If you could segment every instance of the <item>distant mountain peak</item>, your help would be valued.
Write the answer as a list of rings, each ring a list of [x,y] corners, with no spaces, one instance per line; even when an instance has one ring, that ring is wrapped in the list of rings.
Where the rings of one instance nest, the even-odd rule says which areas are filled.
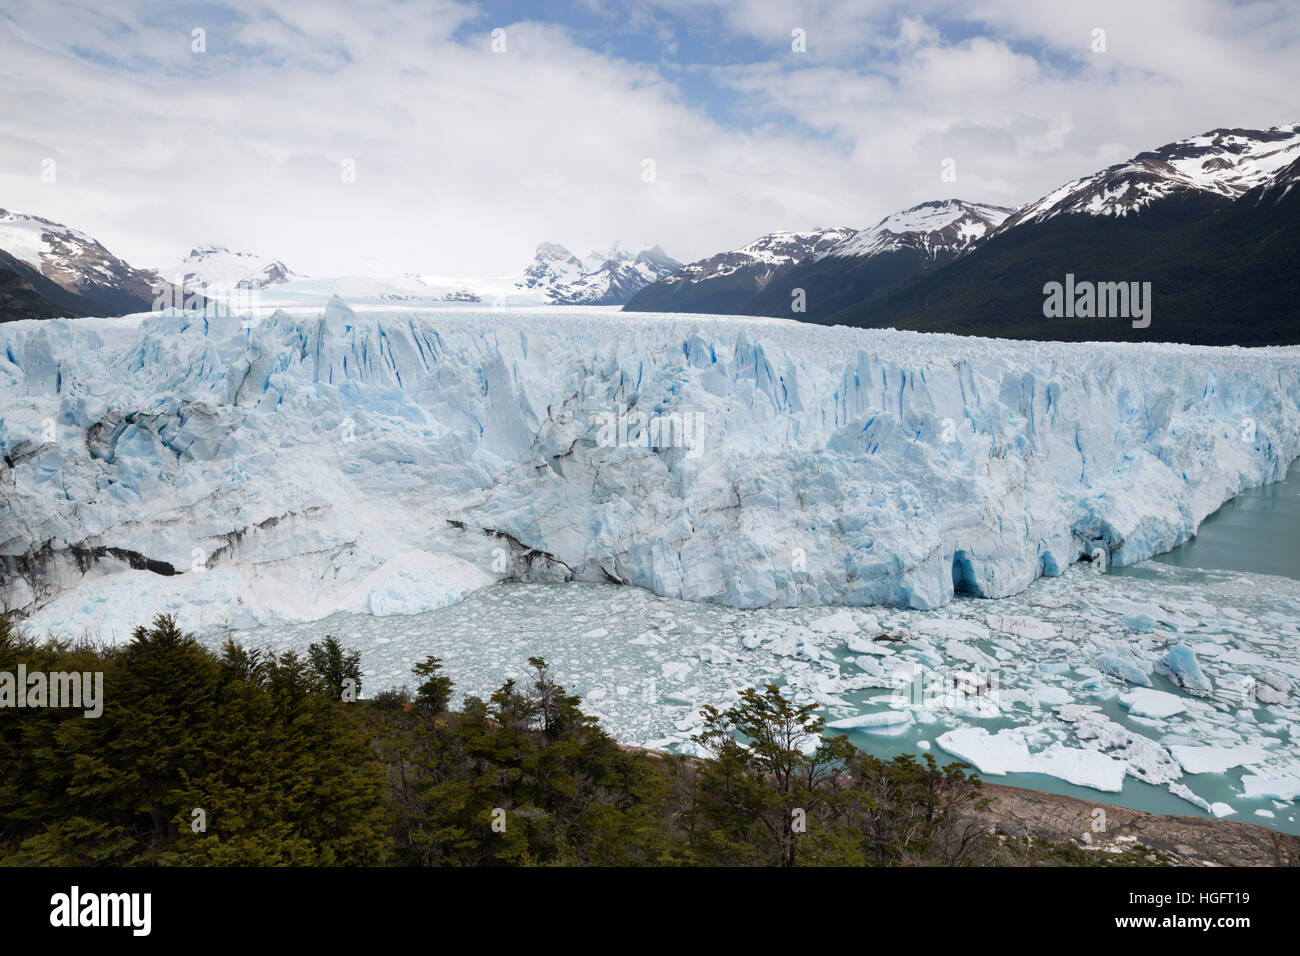
[[[179,262],[161,271],[165,278],[182,281],[187,285],[220,286],[245,289],[263,289],[304,277],[288,268],[282,261],[253,253],[232,250],[225,246],[211,245],[195,247]]]
[[[88,234],[42,217],[0,209],[0,249],[37,275],[53,284],[43,296],[65,315],[90,314],[115,315],[148,310],[152,305],[158,278],[155,273],[136,268],[111,253],[100,243]]]
[[[944,253],[960,253],[988,235],[1015,211],[1009,208],[951,198],[924,202],[894,213],[822,253],[821,258],[865,257],[902,249],[916,249],[934,260]]]
[[[746,283],[752,291],[761,289],[776,270],[801,261],[826,250],[852,236],[856,231],[846,227],[832,227],[799,232],[779,231],[765,234],[736,249],[693,262],[676,271],[665,280],[667,284],[694,283],[720,279],[743,273],[750,281]]]
[[[635,252],[624,249],[618,241],[605,251],[595,250],[584,261],[557,242],[539,243],[533,260],[515,283],[518,289],[539,294],[549,304],[622,305],[643,287],[664,277],[681,266],[670,257],[657,245]]]
[[[1300,123],[1261,130],[1219,128],[1137,154],[1131,159],[1067,183],[1038,200],[1023,207],[1003,224],[1002,231],[1033,221],[1040,222],[1063,215],[1127,216],[1176,193],[1200,193],[1233,199],[1266,182],[1300,156]]]
[[[567,248],[557,243],[549,241],[544,241],[538,244],[535,253],[535,259],[550,261],[561,260],[572,258],[576,258]]]

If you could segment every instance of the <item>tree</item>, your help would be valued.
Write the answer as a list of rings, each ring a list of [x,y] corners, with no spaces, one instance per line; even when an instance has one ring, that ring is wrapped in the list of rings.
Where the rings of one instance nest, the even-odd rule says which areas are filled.
[[[875,864],[930,863],[951,866],[966,863],[985,841],[985,830],[969,813],[987,807],[979,779],[968,775],[969,765],[955,762],[941,767],[928,752],[920,765],[912,754],[899,755],[888,761],[860,752],[851,763],[855,795],[855,816],[860,822],[863,849],[867,860]]]
[[[695,738],[712,758],[660,754],[618,745],[555,679],[543,657],[530,658],[531,680],[506,682],[485,701],[471,695],[457,712],[447,710],[452,683],[434,656],[418,664],[420,708],[404,708],[400,699],[342,703],[337,693],[359,670],[359,658],[329,637],[307,657],[245,649],[229,639],[218,657],[163,615],[122,646],[26,638],[0,614],[0,670],[86,671],[104,675],[103,715],[92,720],[72,708],[0,708],[0,865],[371,865],[396,860],[414,865],[877,864],[967,864],[995,859],[973,813],[984,805],[979,783],[962,763],[940,767],[931,756],[881,759],[857,751],[842,737],[824,739],[814,704],[795,705],[775,685],[744,691],[728,710],[704,708],[704,730]],[[1083,855],[1036,857],[1086,863]]]
[[[450,705],[452,691],[454,684],[450,678],[440,673],[443,667],[443,662],[435,656],[429,656],[423,662],[417,663],[412,669],[416,676],[424,679],[418,688],[415,702],[418,707],[430,714],[435,715],[446,712]]]
[[[151,627],[138,626],[125,650],[110,658],[105,669],[105,714],[99,719],[77,721],[60,742],[74,753],[74,772],[67,788],[68,794],[83,801],[83,816],[97,816],[96,807],[112,807],[125,816],[120,822],[147,838],[147,852],[155,852],[177,836],[172,800],[185,779],[201,773],[208,758],[201,746],[213,713],[218,671],[217,660],[191,635],[183,633],[173,616],[159,614]]]
[[[816,704],[796,705],[782,695],[778,686],[770,683],[761,690],[750,688],[740,693],[740,703],[722,712],[711,706],[703,708],[704,730],[692,738],[715,757],[701,766],[698,796],[701,814],[708,825],[703,834],[711,849],[725,856],[752,856],[752,851],[766,845],[772,861],[782,866],[795,866],[799,840],[819,823],[828,824],[839,801],[838,774],[855,752],[845,736],[822,738],[823,718],[816,715]]]
[[[308,662],[312,673],[324,683],[330,695],[336,700],[356,700],[360,695],[362,680],[360,661],[360,652],[348,652],[333,636],[327,635],[322,644],[310,644],[308,648]]]
[[[222,689],[202,751],[212,756],[202,773],[187,780],[178,798],[180,838],[165,862],[216,865],[369,865],[385,861],[392,851],[388,833],[392,813],[384,797],[384,775],[355,707],[333,698],[315,672],[292,652],[273,657],[247,654],[228,644],[222,659]],[[207,829],[195,834],[189,826],[192,810],[198,806],[206,813]]]
[[[468,697],[460,712],[432,721],[388,710],[380,742],[389,771],[390,794],[398,810],[397,841],[406,860],[423,865],[629,864],[659,862],[667,856],[667,777],[649,757],[623,751],[551,676],[545,659],[531,658],[535,679],[528,692],[509,679],[486,700]]]
[[[541,721],[541,731],[548,740],[556,740],[586,724],[594,722],[580,711],[581,700],[576,696],[566,694],[564,688],[550,678],[548,663],[542,657],[532,657],[527,660],[536,675],[532,702]]]
[[[0,708],[0,862],[31,865],[216,864],[381,864],[391,855],[390,808],[384,797],[384,776],[355,707],[328,698],[323,681],[292,653],[275,657],[228,642],[220,659],[180,629],[174,618],[159,615],[150,627],[137,627],[129,644],[115,649],[62,641],[37,643],[19,636],[0,618],[0,671],[24,662],[30,670],[100,672],[103,676],[103,713],[93,720],[70,708]]]

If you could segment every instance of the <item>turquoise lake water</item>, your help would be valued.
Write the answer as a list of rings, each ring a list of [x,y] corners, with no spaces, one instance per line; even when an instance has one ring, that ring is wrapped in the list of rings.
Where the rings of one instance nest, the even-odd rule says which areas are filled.
[[[1181,567],[1250,572],[1282,576],[1300,580],[1300,464],[1299,460],[1292,464],[1284,480],[1242,492],[1205,519],[1195,537],[1172,551],[1156,556],[1152,560]],[[1144,563],[1111,570],[1119,574],[1145,574]]]
[[[1291,465],[1284,480],[1242,492],[1204,520],[1195,537],[1171,551],[1152,557],[1152,561],[1189,569],[1241,571],[1300,579],[1300,459]],[[1152,812],[1208,816],[1162,788],[1126,777],[1123,793],[1100,796],[1097,791],[1072,785],[1047,775],[1010,775],[993,779],[997,782],[1091,800],[1102,800]],[[1239,782],[1242,774],[1239,769],[1214,779],[1207,775],[1198,791],[1209,800],[1230,800],[1244,809],[1273,808],[1271,801],[1244,801],[1232,795],[1231,785]],[[1281,811],[1275,820],[1252,819],[1247,812],[1230,818],[1300,834],[1300,823]],[[900,737],[895,747],[883,746],[881,740],[855,742],[881,756],[917,751]],[[1145,561],[1136,565],[1112,568],[1110,573],[1143,577],[1153,575]],[[1155,684],[1163,689],[1177,690],[1157,676]],[[997,729],[995,722],[988,722],[989,730]]]

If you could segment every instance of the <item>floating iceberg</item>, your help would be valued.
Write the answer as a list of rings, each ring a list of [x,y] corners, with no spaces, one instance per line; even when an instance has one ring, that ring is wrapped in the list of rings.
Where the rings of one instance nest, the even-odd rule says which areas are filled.
[[[1174,682],[1189,693],[1206,697],[1213,692],[1213,684],[1204,674],[1192,649],[1182,644],[1177,644],[1160,660],[1160,669],[1169,675]]]
[[[1151,685],[1150,673],[1152,667],[1125,648],[1105,653],[1097,659],[1096,668],[1103,673],[1140,686],[1147,687]]]
[[[827,730],[854,730],[886,736],[895,736],[906,732],[914,724],[912,714],[907,710],[891,711],[865,714],[833,721],[826,724]]]
[[[1161,719],[1183,712],[1187,707],[1186,701],[1173,694],[1153,689],[1136,689],[1123,694],[1119,698],[1121,704],[1127,708],[1132,715],[1154,719]]]
[[[970,763],[985,775],[1004,775],[1008,773],[1042,773],[1057,777],[1071,783],[1104,791],[1116,792],[1122,789],[1126,769],[1125,764],[1097,751],[1068,747],[1058,743],[1040,752],[1030,753],[1021,730],[1004,730],[992,735],[983,727],[968,727],[943,733],[936,741],[941,748]]]
[[[1232,747],[1189,745],[1171,745],[1168,750],[1188,774],[1214,773],[1223,773],[1231,768],[1260,763],[1268,757],[1267,751],[1263,747],[1256,745],[1243,745]]]

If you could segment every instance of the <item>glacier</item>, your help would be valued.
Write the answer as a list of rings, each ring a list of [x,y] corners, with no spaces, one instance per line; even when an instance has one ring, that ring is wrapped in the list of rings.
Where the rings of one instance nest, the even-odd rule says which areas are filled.
[[[173,611],[188,628],[315,620],[337,612],[408,615],[443,607],[499,580],[630,583],[661,596],[747,608],[880,604],[924,611],[964,596],[1007,597],[1085,557],[1111,565],[1132,564],[1187,540],[1207,515],[1240,490],[1280,479],[1300,451],[1300,348],[1246,349],[1167,345],[1035,343],[808,325],[776,319],[616,312],[610,309],[352,309],[336,298],[322,309],[276,310],[250,321],[190,312],[0,324],[0,602],[38,628],[117,639],[157,611]]]

